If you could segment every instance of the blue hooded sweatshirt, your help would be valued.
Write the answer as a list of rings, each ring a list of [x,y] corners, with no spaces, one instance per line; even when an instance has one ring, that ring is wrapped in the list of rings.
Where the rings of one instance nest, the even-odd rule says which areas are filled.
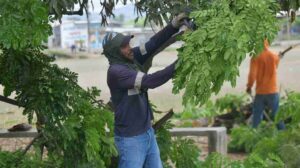
[[[135,136],[146,132],[151,126],[151,121],[153,118],[152,110],[149,103],[148,98],[147,90],[155,88],[162,85],[172,78],[175,70],[175,62],[164,69],[151,74],[146,73],[153,58],[151,56],[156,50],[178,31],[178,29],[173,28],[172,25],[168,25],[163,29],[150,38],[150,40],[141,46],[132,48],[134,56],[134,61],[131,61],[124,59],[120,52],[120,47],[124,36],[120,35],[116,37],[108,44],[104,48],[104,55],[108,58],[110,65],[107,74],[107,83],[109,87],[111,95],[111,100],[114,106],[115,118],[115,135],[125,137]]]

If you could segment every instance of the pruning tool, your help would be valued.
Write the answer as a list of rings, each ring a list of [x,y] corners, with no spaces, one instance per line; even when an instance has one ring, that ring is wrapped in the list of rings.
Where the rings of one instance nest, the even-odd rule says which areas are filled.
[[[290,46],[283,51],[280,52],[280,58],[282,59],[286,53],[300,45],[300,43],[296,44],[295,44],[291,46]]]

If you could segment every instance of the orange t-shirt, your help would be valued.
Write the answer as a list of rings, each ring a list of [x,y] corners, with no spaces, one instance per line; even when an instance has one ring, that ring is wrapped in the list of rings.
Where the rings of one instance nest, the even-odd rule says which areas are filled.
[[[264,50],[260,55],[256,57],[251,59],[249,77],[248,75],[248,79],[247,88],[251,88],[256,81],[256,94],[269,94],[276,93],[278,92],[277,83],[277,69],[279,62],[280,59],[278,55],[269,50],[269,46],[267,40],[265,40],[264,45]]]

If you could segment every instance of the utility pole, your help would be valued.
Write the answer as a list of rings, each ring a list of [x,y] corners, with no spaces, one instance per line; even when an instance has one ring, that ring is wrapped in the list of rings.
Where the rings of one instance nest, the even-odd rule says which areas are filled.
[[[288,15],[287,20],[287,40],[290,40],[290,30],[291,24],[289,18],[290,18]]]
[[[90,28],[90,24],[89,9],[89,5],[87,2],[86,6],[87,4],[86,8],[86,12],[87,26],[87,33],[88,37],[87,46],[87,52],[90,53],[90,43],[91,39],[90,35],[91,33]]]

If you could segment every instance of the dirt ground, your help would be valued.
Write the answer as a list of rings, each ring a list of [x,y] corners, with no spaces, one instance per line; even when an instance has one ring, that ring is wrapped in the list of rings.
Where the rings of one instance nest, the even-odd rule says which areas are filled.
[[[110,94],[106,82],[106,74],[108,66],[108,63],[106,59],[103,55],[99,55],[89,59],[80,59],[58,60],[57,62],[60,66],[69,68],[79,74],[79,84],[84,87],[97,86],[102,90],[101,99],[108,100]],[[285,58],[281,62],[278,71],[278,80],[280,88],[282,93],[287,89],[298,91],[300,91],[299,79],[298,79],[300,72],[300,48],[296,48],[287,54]],[[162,110],[167,110],[171,108],[178,112],[178,111],[182,110],[181,99],[181,95],[176,95],[172,94],[172,83],[170,80],[169,82],[158,88],[149,91],[150,100]],[[240,75],[237,80],[237,84],[235,88],[231,87],[229,83],[225,83],[218,95],[211,97],[213,98],[222,96],[228,93],[241,93],[245,92],[249,68],[249,58],[247,58],[240,67]],[[175,50],[173,51],[162,52],[156,56],[153,62],[153,66],[150,70],[150,73],[162,69],[173,62],[177,57],[177,53]],[[272,49],[275,51],[280,51],[284,48],[277,47]]]
[[[78,74],[79,78],[79,84],[84,88],[88,87],[95,86],[101,89],[102,91],[100,99],[107,101],[110,96],[109,90],[106,83],[106,75],[108,66],[108,62],[104,56],[99,54],[100,55],[93,55],[86,59],[59,59],[55,62],[61,67],[67,67]],[[296,48],[289,52],[281,62],[278,71],[278,80],[280,88],[281,94],[287,89],[289,90],[300,91],[299,79],[298,79],[300,72],[300,48]],[[159,109],[163,110],[167,110],[173,108],[177,112],[182,111],[181,98],[181,94],[177,95],[172,94],[172,81],[170,81],[158,88],[149,91],[149,95],[150,99]],[[212,96],[212,99],[225,95],[227,93],[243,93],[245,90],[248,75],[249,67],[249,57],[240,65],[240,75],[237,80],[237,84],[236,87],[231,87],[229,83],[225,83],[221,90],[219,94]],[[177,54],[176,50],[170,51],[162,52],[156,56],[153,62],[153,66],[150,70],[150,73],[162,69],[176,60]],[[8,105],[4,103],[0,102],[0,113],[11,111],[19,111],[19,109],[13,106]],[[280,51],[284,48],[280,47],[274,47],[273,50],[276,51]]]
[[[78,74],[79,78],[79,83],[83,88],[95,86],[102,90],[100,98],[106,101],[109,99],[110,95],[106,82],[106,74],[108,66],[108,63],[106,59],[103,55],[92,55],[91,57],[84,59],[60,59],[55,62],[61,67],[67,67]],[[278,71],[278,79],[280,87],[280,91],[283,95],[286,89],[296,91],[300,91],[299,79],[300,69],[300,48],[296,48],[287,54],[285,58],[281,62]],[[170,81],[159,88],[149,91],[149,95],[150,99],[160,110],[165,111],[172,108],[177,112],[180,112],[183,108],[181,104],[181,94],[177,95],[172,95],[172,82]],[[22,109],[0,102],[0,128],[7,128],[17,123],[25,122],[27,121],[26,117],[22,116]],[[212,99],[225,95],[227,93],[244,93],[249,69],[249,58],[247,58],[240,67],[240,75],[237,80],[237,86],[233,88],[227,82],[223,87],[219,94],[212,97]],[[171,63],[176,59],[178,53],[174,50],[169,50],[161,53],[155,57],[150,73],[162,69]],[[30,139],[0,139],[0,147],[4,150],[14,150],[18,147],[25,147],[30,140]],[[229,156],[235,159],[240,159],[246,157],[242,154],[229,154]],[[273,51],[280,51],[285,47],[273,47]]]

